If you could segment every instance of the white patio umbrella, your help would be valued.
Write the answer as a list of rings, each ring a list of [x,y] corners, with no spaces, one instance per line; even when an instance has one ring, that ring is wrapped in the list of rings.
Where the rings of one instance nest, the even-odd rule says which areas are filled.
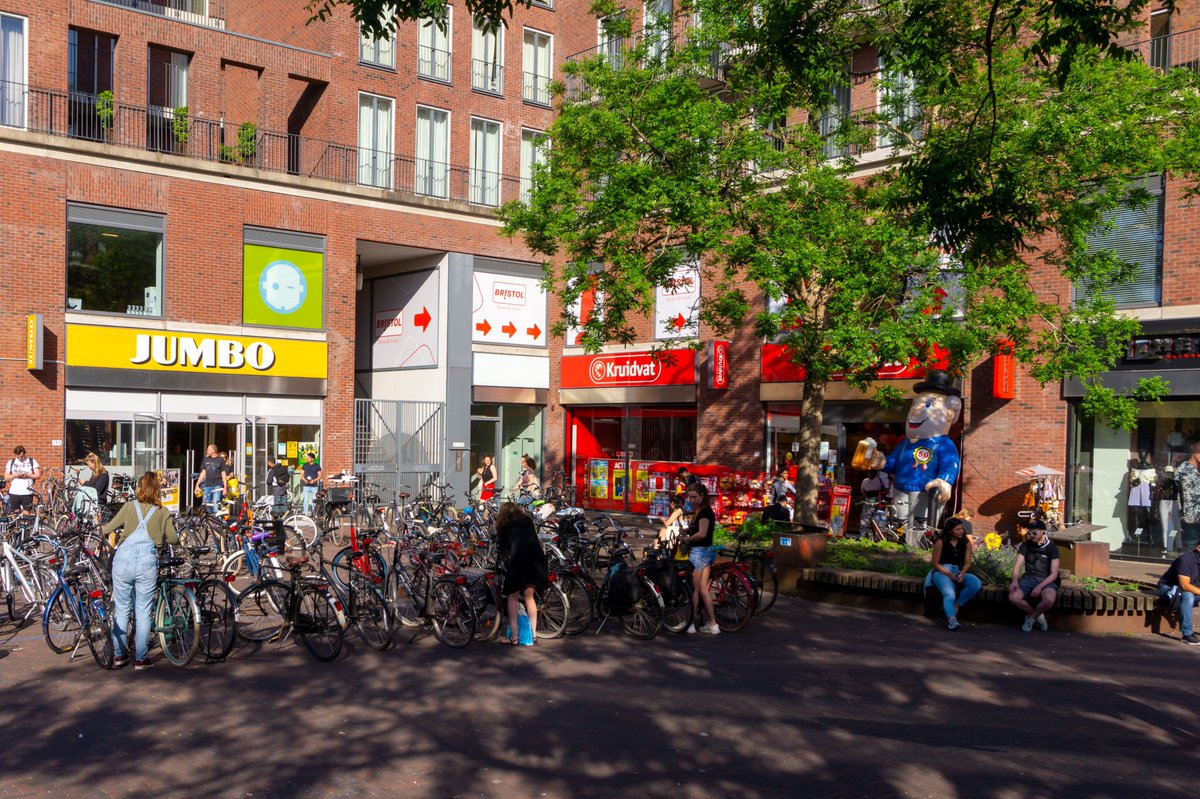
[[[1014,472],[1017,476],[1027,479],[1046,476],[1063,476],[1064,472],[1040,464],[1029,467],[1019,469]]]

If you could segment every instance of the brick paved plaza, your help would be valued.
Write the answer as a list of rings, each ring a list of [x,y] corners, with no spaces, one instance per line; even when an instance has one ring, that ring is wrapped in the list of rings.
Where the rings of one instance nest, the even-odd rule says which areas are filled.
[[[493,643],[453,652],[430,638],[377,654],[352,639],[338,662],[322,665],[297,646],[239,651],[226,663],[178,671],[160,661],[150,672],[98,672],[90,658],[70,662],[49,652],[36,628],[0,631],[0,797],[289,797],[796,797],[1168,797],[1192,795],[1200,772],[1200,704],[1196,689],[1200,652],[1168,637],[1093,637],[977,625],[954,635],[925,620],[785,599],[738,635],[664,636],[643,644],[611,631],[514,650]]]

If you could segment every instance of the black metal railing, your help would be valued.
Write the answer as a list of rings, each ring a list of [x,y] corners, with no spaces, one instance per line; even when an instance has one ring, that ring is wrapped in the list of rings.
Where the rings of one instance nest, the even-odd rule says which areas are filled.
[[[502,64],[492,61],[472,59],[472,88],[481,91],[498,95],[503,95],[504,68]]]
[[[109,100],[94,95],[38,88],[10,82],[0,82],[0,136],[4,127],[184,157],[385,190],[400,195],[431,197],[493,207],[520,197],[521,183],[518,177],[460,167],[426,159],[399,156],[389,152],[261,129],[239,130],[238,124],[177,114],[177,109],[154,106],[138,106]]]

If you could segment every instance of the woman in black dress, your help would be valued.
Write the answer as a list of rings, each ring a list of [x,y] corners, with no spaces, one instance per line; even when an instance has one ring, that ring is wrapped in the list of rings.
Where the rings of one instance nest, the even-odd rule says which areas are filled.
[[[498,559],[505,563],[506,570],[503,582],[503,590],[507,600],[507,611],[510,628],[508,643],[517,644],[517,623],[519,602],[523,600],[532,630],[537,633],[537,608],[535,594],[548,586],[548,563],[531,518],[515,503],[507,502],[499,510],[496,523]]]

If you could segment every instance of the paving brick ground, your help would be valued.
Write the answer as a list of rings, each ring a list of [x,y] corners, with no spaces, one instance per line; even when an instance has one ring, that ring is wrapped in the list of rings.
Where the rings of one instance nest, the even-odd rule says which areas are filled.
[[[163,663],[150,672],[99,672],[89,659],[72,662],[47,650],[37,630],[0,627],[0,798],[37,797],[473,797],[996,797],[1171,797],[1192,795],[1200,773],[1200,650],[1163,637],[1094,637],[981,625],[952,634],[923,619],[781,599],[776,608],[736,635],[670,636],[640,643],[610,630],[521,649],[479,644],[457,653],[428,638],[378,654],[353,641],[338,662],[319,664],[298,646],[238,651],[230,662],[178,671]]]

